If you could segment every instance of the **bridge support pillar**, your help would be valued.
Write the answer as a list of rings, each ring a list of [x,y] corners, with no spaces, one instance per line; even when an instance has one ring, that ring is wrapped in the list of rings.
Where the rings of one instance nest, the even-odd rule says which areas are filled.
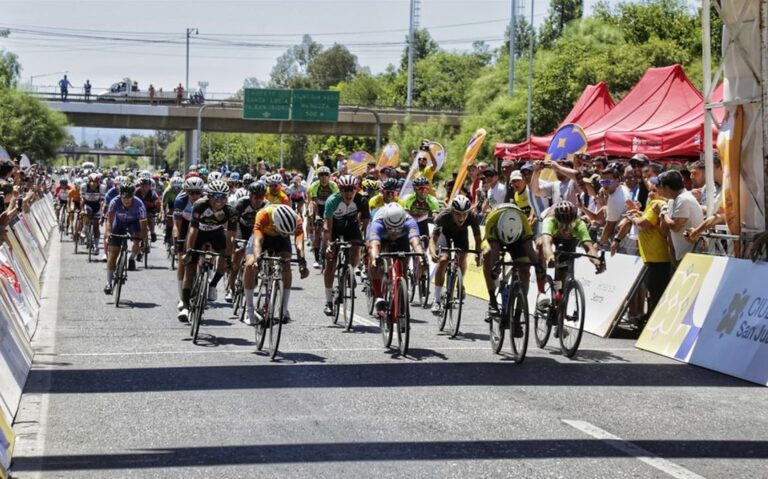
[[[197,135],[197,130],[186,130],[184,133],[185,138],[184,149],[184,153],[185,171],[189,169],[190,166],[199,162],[199,159],[195,156],[197,156],[197,151],[196,147],[197,143],[196,139]]]

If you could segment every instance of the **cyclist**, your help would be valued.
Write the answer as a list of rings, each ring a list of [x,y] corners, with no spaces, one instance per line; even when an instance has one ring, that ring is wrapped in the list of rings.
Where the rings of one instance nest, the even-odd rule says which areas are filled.
[[[381,189],[381,193],[374,195],[369,201],[369,207],[372,217],[376,216],[377,211],[385,205],[393,202],[402,205],[402,203],[399,197],[400,186],[398,180],[395,178],[387,178],[382,184]]]
[[[107,220],[105,228],[105,238],[109,245],[109,255],[107,261],[107,284],[104,289],[104,293],[108,295],[112,294],[114,273],[118,256],[123,239],[110,236],[114,234],[125,235],[130,233],[134,240],[129,260],[129,270],[135,270],[135,260],[139,247],[139,239],[147,237],[147,221],[144,206],[140,199],[134,197],[134,184],[128,180],[124,185],[119,198],[112,199],[107,211]]]
[[[504,252],[510,252],[514,261],[523,263],[528,262],[536,267],[537,278],[544,276],[544,270],[539,263],[537,254],[534,246],[532,229],[525,213],[515,205],[510,203],[504,203],[497,206],[486,218],[485,231],[482,252],[483,271],[490,300],[486,322],[490,321],[490,316],[497,316],[501,313],[495,296],[496,280],[493,269]],[[530,273],[529,267],[517,267],[518,274],[525,294],[527,295]],[[524,333],[517,327],[517,333]]]
[[[210,245],[212,250],[222,256],[218,262],[218,267],[208,286],[207,299],[214,302],[217,298],[216,287],[231,260],[234,236],[237,226],[237,214],[233,208],[227,204],[229,189],[228,185],[222,180],[215,180],[208,183],[205,187],[207,197],[197,200],[192,207],[192,216],[186,238],[186,250],[194,249],[199,250],[203,249],[206,245]],[[197,269],[198,254],[187,252],[184,256],[185,272],[182,293],[183,308],[178,317],[183,321],[187,320],[189,315],[189,304],[192,285]]]
[[[541,249],[541,258],[543,267],[554,266],[554,259],[553,244],[561,251],[574,252],[580,244],[588,255],[599,256],[599,249],[596,243],[592,241],[585,223],[578,218],[577,209],[570,201],[562,201],[554,206],[554,215],[546,218],[543,223],[540,239]],[[556,280],[565,281],[566,268],[558,268]],[[589,259],[596,267],[601,268],[600,261],[593,258]]]
[[[450,202],[450,207],[442,210],[435,219],[435,228],[430,236],[429,253],[432,259],[437,265],[435,272],[435,301],[432,307],[432,313],[438,315],[442,314],[442,306],[440,301],[448,262],[448,253],[443,253],[438,256],[438,249],[453,247],[469,251],[468,231],[471,227],[474,238],[475,249],[481,245],[481,234],[478,216],[472,208],[471,200],[463,195],[458,195]],[[462,273],[466,273],[466,253],[460,253],[458,258]],[[479,266],[481,256],[477,255],[475,263]]]
[[[382,283],[385,273],[383,266],[379,261],[379,252],[407,252],[412,250],[423,255],[423,250],[416,222],[399,204],[393,202],[383,206],[374,218],[368,231],[367,240],[369,255],[369,273],[375,299],[375,310],[379,313],[386,310],[386,303],[382,296]],[[421,267],[426,268],[425,260],[423,257]]]
[[[69,180],[66,178],[59,178],[59,185],[55,188],[53,196],[59,200],[55,205],[56,207],[56,216],[58,220],[61,206],[66,208],[68,201],[68,194],[71,188],[72,188],[69,184]]]
[[[309,275],[304,254],[303,230],[301,218],[296,214],[290,206],[280,204],[278,205],[270,205],[262,209],[256,214],[252,239],[246,262],[246,268],[252,268],[256,276],[258,269],[257,259],[266,251],[287,259],[291,256],[291,243],[289,237],[294,235],[294,244],[299,264],[301,278],[305,279]],[[285,266],[282,270],[283,291],[282,296],[282,313],[285,321],[290,321],[290,314],[287,308],[292,284],[292,269]],[[255,324],[253,305],[253,300],[255,281],[244,288],[244,294],[246,301],[246,311],[249,324]]]
[[[176,272],[177,279],[179,300],[176,308],[180,311],[184,308],[183,293],[183,285],[185,274],[185,268],[181,266],[181,260],[184,253],[184,246],[192,216],[192,208],[195,202],[202,197],[205,184],[202,179],[196,176],[191,176],[184,181],[183,191],[176,198],[173,205],[173,229],[172,234],[176,247],[177,261],[179,265]],[[187,320],[180,315],[177,318],[181,320]]]
[[[155,221],[160,210],[161,199],[153,187],[153,180],[150,178],[141,178],[135,192],[136,197],[140,199],[144,203],[148,220],[148,225],[151,237],[151,242],[155,242],[157,239],[154,229],[155,225]]]
[[[304,206],[307,196],[307,189],[301,184],[302,180],[301,176],[297,174],[292,179],[287,191],[289,197],[293,208],[302,217],[304,213]]]
[[[268,189],[266,195],[266,199],[271,204],[279,204],[290,205],[291,203],[289,198],[282,188],[282,176],[277,173],[267,177],[266,182]]]
[[[173,208],[175,200],[180,193],[184,183],[184,180],[178,176],[174,176],[170,181],[169,185],[162,194],[161,205],[161,215],[165,222],[165,226],[164,243],[170,244],[172,240],[173,221],[172,220]]]
[[[307,193],[309,205],[309,228],[314,228],[315,220],[324,218],[324,208],[327,198],[333,194],[339,191],[338,187],[335,183],[330,181],[330,169],[325,166],[321,166],[317,171],[318,179],[309,186]],[[318,251],[322,232],[322,228],[316,228],[320,231],[314,231],[312,242],[312,248],[315,260],[313,266],[316,270],[320,268],[320,263],[319,263],[321,252]]]
[[[81,186],[81,196],[84,207],[85,214],[84,223],[92,222],[92,248],[98,252],[98,248],[100,235],[100,225],[99,220],[101,217],[102,205],[106,194],[105,187],[100,184],[99,178],[97,173],[91,173],[88,177],[87,181]]]
[[[408,214],[412,216],[417,223],[419,230],[419,234],[422,238],[422,246],[427,247],[427,240],[423,239],[429,237],[429,224],[433,222],[433,215],[440,211],[440,204],[436,198],[430,194],[431,187],[430,182],[426,176],[419,176],[414,179],[412,183],[414,191],[403,198],[401,203]],[[414,264],[417,276],[427,272],[427,270],[420,271],[417,261],[414,258]]]
[[[68,222],[71,226],[72,230],[72,235],[76,242],[77,238],[78,240],[81,229],[80,213],[81,209],[80,179],[74,179],[74,187],[70,189],[67,195],[68,200],[67,204],[68,216]]]
[[[258,211],[270,203],[265,200],[266,190],[266,184],[259,181],[250,184],[247,188],[240,190],[246,192],[247,196],[238,200],[234,207],[238,216],[238,222],[239,228],[237,234],[237,239],[244,240],[250,240],[253,232],[255,217]],[[235,280],[238,274],[239,266],[245,252],[245,247],[236,249],[233,258],[233,265],[228,282],[228,290],[224,299],[228,302],[232,302],[233,291]],[[254,268],[246,268],[243,279],[244,285],[244,289],[249,287],[252,291],[255,287],[255,283],[256,277]]]
[[[340,191],[331,195],[327,200],[324,209],[325,227],[324,231],[325,241],[328,246],[326,267],[324,273],[324,278],[326,301],[324,313],[329,316],[333,314],[333,307],[332,302],[333,296],[332,289],[336,265],[335,253],[330,246],[332,242],[340,238],[346,241],[362,241],[362,231],[366,230],[370,216],[367,201],[356,192],[357,177],[350,175],[345,175],[340,177],[337,183]],[[360,247],[353,244],[350,253],[350,266],[355,269],[359,263],[360,253]]]

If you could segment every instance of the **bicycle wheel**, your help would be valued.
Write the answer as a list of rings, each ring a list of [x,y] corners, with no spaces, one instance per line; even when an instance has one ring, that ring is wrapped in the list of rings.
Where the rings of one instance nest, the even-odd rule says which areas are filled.
[[[424,277],[420,277],[418,283],[419,294],[420,300],[420,304],[423,308],[427,308],[429,304],[430,287],[429,282],[429,277],[428,276]]]
[[[346,331],[350,331],[352,327],[353,321],[355,301],[356,294],[355,289],[356,285],[356,281],[353,268],[347,267],[342,283],[343,285],[341,290],[342,292],[341,298],[342,304],[338,305],[342,311],[342,315]]]
[[[501,292],[502,288],[510,288],[509,284],[502,284],[501,287],[496,289],[495,293],[494,293],[497,299],[497,304],[503,309],[498,316],[492,316],[489,320],[489,338],[493,354],[498,354],[502,348],[504,340],[504,331],[505,327],[504,322],[504,318],[505,312],[503,306],[504,304]]]
[[[407,284],[408,298],[409,302],[413,302],[415,300],[417,287],[417,282],[415,278],[415,274],[412,268],[413,267],[409,267],[407,274],[407,279],[406,277]]]
[[[562,310],[558,319],[559,339],[562,353],[569,358],[573,357],[577,352],[583,333],[585,317],[585,299],[583,289],[579,281],[573,279],[568,282],[561,301],[561,306]]]
[[[79,240],[79,236],[74,235],[74,232],[73,234],[74,250],[74,254],[77,255],[78,253]]]
[[[555,313],[555,294],[553,280],[548,274],[545,278],[544,292],[540,292],[537,294],[534,313],[534,333],[537,346],[541,349],[545,347],[551,332],[552,324],[552,319]]]
[[[268,319],[269,337],[269,342],[268,347],[270,360],[274,360],[278,351],[279,344],[281,336],[281,332],[283,319],[283,312],[282,295],[283,289],[281,280],[274,280],[270,299]]]
[[[123,276],[125,272],[126,264],[126,260],[127,252],[123,249],[121,249],[117,262],[115,271],[113,275],[113,279],[115,299],[115,306],[119,308],[119,302],[122,288],[123,280]]]
[[[144,251],[146,252],[143,252],[144,265],[144,269],[147,269],[148,267],[148,257],[149,251]],[[151,249],[151,246],[150,247]]]
[[[409,346],[410,330],[410,317],[409,304],[406,291],[406,282],[404,278],[400,278],[398,286],[397,313],[397,331],[398,343],[400,352],[403,356],[407,355]]]
[[[440,332],[444,331],[448,319],[449,311],[453,306],[453,296],[454,272],[453,268],[449,267],[446,273],[446,283],[445,281],[446,288],[441,298],[435,298],[435,301],[442,301],[443,311],[438,320],[438,329]]]
[[[88,262],[90,263],[92,260],[93,249],[92,244],[92,225],[89,224],[86,228],[86,234],[85,236],[86,240],[86,244],[85,246],[88,252]]]
[[[334,325],[338,324],[339,317],[341,312],[341,302],[343,301],[344,289],[343,291],[344,283],[345,268],[337,265],[332,296],[332,303],[333,313],[331,317]]]
[[[257,294],[255,297],[254,313],[258,322],[254,328],[255,330],[255,341],[257,350],[261,351],[265,342],[267,323],[269,299],[269,290],[267,289],[266,282],[262,281],[257,290]],[[240,314],[243,315],[245,311],[245,306],[244,304]]]
[[[193,282],[192,288],[190,294],[189,317],[188,321],[190,326],[190,336],[193,336],[194,330],[194,321],[195,313],[197,306],[197,300],[200,294],[201,286],[200,277],[201,273],[199,268],[194,277]]]
[[[452,281],[451,288],[448,293],[448,297],[451,304],[445,308],[444,314],[447,318],[447,323],[449,330],[449,337],[454,338],[458,335],[464,299],[463,278],[462,273],[460,269],[457,269]]]
[[[366,295],[366,299],[367,311],[369,316],[373,316],[374,304],[375,299],[373,294],[372,283],[370,278],[366,276],[363,281],[363,287]]]
[[[514,359],[517,364],[522,363],[526,356],[529,334],[529,314],[528,310],[527,299],[520,284],[516,283],[513,287],[513,291],[509,299],[510,303],[507,309],[509,322],[509,331],[511,351]]]
[[[382,314],[377,313],[379,318],[379,324],[382,336],[384,347],[388,349],[391,345],[393,337],[393,324],[389,308],[392,306],[392,296],[391,292],[385,290],[383,293],[387,301],[388,308],[387,311]],[[383,289],[384,285],[382,285]]]
[[[203,313],[207,299],[207,290],[204,286],[208,284],[209,271],[205,268],[204,274],[200,275],[201,279],[198,289],[198,294],[195,299],[195,308],[192,326],[192,338],[193,344],[197,344],[197,341],[202,320]]]

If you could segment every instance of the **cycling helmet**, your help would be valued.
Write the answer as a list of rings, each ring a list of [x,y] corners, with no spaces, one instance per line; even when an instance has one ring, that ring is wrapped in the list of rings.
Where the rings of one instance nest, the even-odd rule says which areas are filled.
[[[60,178],[59,180],[59,184],[62,185],[67,185],[68,183],[68,179],[66,178]]]
[[[170,184],[171,188],[172,188],[177,190],[183,187],[184,181],[182,178],[178,177],[173,177],[171,180]]]
[[[142,170],[139,175],[139,178],[142,179],[151,179],[151,173],[147,170]]]
[[[123,176],[117,176],[114,181],[114,185],[122,187],[123,186],[125,179]]]
[[[397,203],[388,203],[382,207],[381,217],[385,227],[389,230],[398,230],[402,228],[406,221],[407,215],[404,209]]]
[[[395,178],[389,178],[383,182],[382,186],[382,190],[387,191],[398,191],[399,189],[398,184],[398,180]]]
[[[451,202],[450,206],[452,211],[457,213],[461,213],[468,212],[471,207],[471,202],[467,196],[461,195],[457,195]]]
[[[205,188],[206,193],[210,194],[219,193],[229,194],[229,187],[227,183],[222,180],[215,180],[208,183]]]
[[[272,221],[275,228],[281,235],[287,236],[295,233],[297,228],[297,216],[293,209],[286,205],[278,205],[272,212]]]
[[[379,187],[379,182],[376,180],[367,179],[362,182],[362,187],[367,191],[378,191]]]
[[[232,172],[229,177],[230,181],[235,181],[235,182],[240,180],[240,174],[237,172]]]
[[[151,178],[141,178],[138,183],[143,186],[147,185],[151,185],[152,181]]]
[[[554,214],[557,221],[562,225],[568,225],[574,221],[577,217],[576,209],[572,203],[568,201],[562,201],[556,205]]]
[[[186,178],[196,177],[200,177],[199,173],[196,171],[191,171],[187,173]]]
[[[317,169],[317,176],[325,174],[330,175],[331,173],[330,169],[328,167],[324,166],[321,167]]]
[[[91,173],[88,177],[88,181],[91,182],[98,182],[99,180],[98,175],[95,173]]]
[[[257,196],[264,196],[266,193],[266,184],[260,181],[256,181],[248,185],[247,189],[249,193]]]
[[[135,183],[134,182],[130,180],[126,180],[123,184],[121,190],[121,194],[128,193],[128,192],[133,193],[136,187]]]
[[[81,180],[78,178],[77,178],[73,181],[73,185],[75,188],[79,188],[81,185]]]
[[[520,210],[515,207],[509,207],[500,214],[497,225],[497,232],[499,240],[506,244],[513,243],[519,239],[522,234],[523,230],[522,215]]]
[[[251,174],[247,173],[243,175],[242,180],[245,183],[249,183],[253,181],[253,178]]]
[[[249,192],[247,189],[243,188],[239,188],[235,194],[235,199],[238,200],[245,198],[249,196]]]
[[[337,183],[339,187],[352,187],[356,186],[357,180],[356,176],[350,175],[343,175],[338,179]]]
[[[429,186],[430,184],[429,180],[425,177],[423,176],[419,176],[413,180],[413,187],[418,187]]]
[[[198,170],[197,170],[200,175],[207,175],[209,172],[207,168],[205,167],[199,167]]]
[[[205,185],[203,180],[198,177],[189,177],[184,183],[184,191],[202,191]]]
[[[207,178],[209,183],[214,181],[219,180],[222,178],[222,174],[217,171],[213,171],[209,173]]]
[[[281,184],[283,179],[281,175],[276,173],[267,177],[266,181],[268,186],[275,186]]]

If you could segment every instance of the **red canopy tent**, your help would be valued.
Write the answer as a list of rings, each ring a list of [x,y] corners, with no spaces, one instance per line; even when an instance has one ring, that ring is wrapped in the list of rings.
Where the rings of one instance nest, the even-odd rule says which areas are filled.
[[[581,124],[588,138],[588,152],[593,155],[603,155],[629,157],[637,153],[645,153],[649,158],[678,157],[684,156],[695,157],[702,151],[704,110],[702,95],[691,83],[679,65],[648,69],[636,85],[618,104],[589,124]],[[521,156],[537,158],[543,158],[544,154],[498,155],[499,149],[497,144],[497,156],[516,158]],[[722,85],[713,92],[713,101],[722,100]],[[723,112],[716,112],[715,118],[720,121]],[[717,137],[717,130],[713,128],[713,142]],[[548,143],[541,150],[546,151]]]
[[[609,92],[605,83],[601,81],[596,85],[588,85],[568,115],[560,125],[576,123],[583,127],[593,124],[613,108],[615,104]],[[520,157],[542,159],[545,155],[554,133],[544,136],[532,136],[531,139],[518,144],[502,143],[496,143],[494,151],[494,157],[508,159],[515,159]]]

